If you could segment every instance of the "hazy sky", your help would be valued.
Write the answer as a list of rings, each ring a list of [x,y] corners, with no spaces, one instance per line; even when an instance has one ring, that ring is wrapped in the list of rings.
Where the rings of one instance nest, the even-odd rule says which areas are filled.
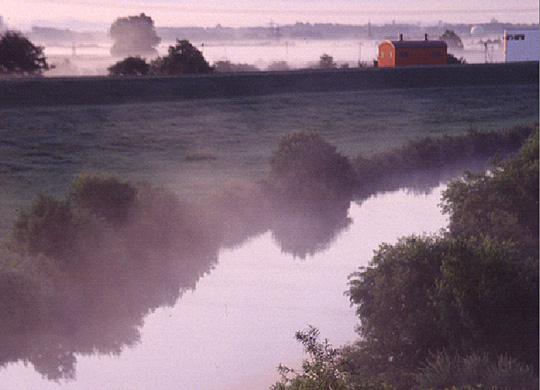
[[[456,0],[452,1],[444,0],[306,0],[186,0],[182,1],[162,0],[0,0],[0,15],[9,27],[23,29],[35,24],[62,27],[102,27],[110,25],[117,17],[135,15],[144,12],[153,18],[157,26],[214,26],[219,23],[225,26],[243,26],[266,25],[272,21],[279,24],[288,24],[298,22],[326,22],[356,24],[392,22],[415,22],[432,23],[442,20],[446,22],[480,23],[489,21],[493,18],[506,22],[538,23],[539,0]]]

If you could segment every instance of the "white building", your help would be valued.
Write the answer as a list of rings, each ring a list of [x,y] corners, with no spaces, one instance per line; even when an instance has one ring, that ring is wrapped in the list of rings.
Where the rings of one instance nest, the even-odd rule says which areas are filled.
[[[539,61],[540,52],[539,45],[540,35],[538,29],[517,29],[515,30],[505,30],[504,37],[504,49],[506,62],[535,61]]]

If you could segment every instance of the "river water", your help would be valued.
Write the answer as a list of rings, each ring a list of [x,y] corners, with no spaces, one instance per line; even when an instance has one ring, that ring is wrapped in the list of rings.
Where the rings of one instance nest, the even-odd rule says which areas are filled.
[[[538,87],[518,86],[298,94],[149,104],[0,109],[0,241],[7,241],[13,220],[42,191],[61,198],[74,174],[90,171],[113,173],[126,180],[143,180],[166,187],[181,199],[180,203],[162,201],[172,197],[158,193],[155,215],[140,219],[136,229],[77,244],[89,250],[87,269],[59,284],[19,280],[0,268],[1,308],[15,315],[1,318],[0,329],[6,329],[0,349],[0,389],[191,389],[196,390],[265,389],[277,379],[277,364],[298,365],[304,355],[293,334],[313,324],[336,346],[355,340],[357,319],[345,295],[348,275],[367,264],[381,242],[395,242],[399,236],[435,232],[447,224],[438,207],[443,186],[435,187],[428,195],[403,190],[374,195],[360,202],[296,213],[263,211],[265,207],[251,184],[268,176],[268,159],[281,134],[296,130],[315,130],[348,157],[389,149],[426,135],[463,134],[470,130],[493,130],[532,122],[538,119]],[[168,225],[159,225],[164,221],[183,232],[180,242],[168,241]],[[151,239],[171,246],[165,249],[148,244]],[[199,204],[196,210],[183,206],[183,202]],[[212,198],[222,190],[228,195],[217,200]],[[22,305],[9,306],[10,298]],[[40,286],[39,294],[29,287]],[[207,226],[220,226],[218,232]]]
[[[277,378],[276,366],[280,363],[297,367],[303,355],[301,348],[294,339],[294,333],[311,325],[318,327],[322,335],[337,346],[354,341],[356,336],[354,330],[357,320],[344,292],[347,288],[347,276],[368,262],[381,242],[394,243],[399,236],[435,232],[447,224],[437,207],[443,187],[437,187],[428,195],[416,195],[403,190],[374,196],[360,204],[353,203],[347,213],[353,222],[336,237],[330,247],[304,259],[283,252],[270,232],[252,238],[237,248],[221,249],[216,268],[199,281],[193,291],[186,292],[173,307],[160,308],[144,319],[140,340],[136,345],[126,348],[117,356],[102,355],[76,356],[76,379],[50,381],[35,372],[31,364],[18,363],[9,365],[0,372],[1,388],[10,389],[164,389],[220,390],[235,389],[267,389]]]

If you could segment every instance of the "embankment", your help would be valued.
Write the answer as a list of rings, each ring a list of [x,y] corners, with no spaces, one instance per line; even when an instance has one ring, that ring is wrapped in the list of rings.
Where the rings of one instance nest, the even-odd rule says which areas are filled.
[[[39,78],[0,79],[0,108],[69,105],[104,104],[118,104],[138,102],[155,102],[174,101],[186,99],[232,97],[286,93],[364,90],[399,88],[416,88],[524,84],[538,84],[539,80],[538,62],[520,63],[482,64],[451,66],[428,66],[393,68],[373,68],[323,71],[317,70],[282,72],[270,72],[170,77],[126,77],[122,78],[104,77]]]

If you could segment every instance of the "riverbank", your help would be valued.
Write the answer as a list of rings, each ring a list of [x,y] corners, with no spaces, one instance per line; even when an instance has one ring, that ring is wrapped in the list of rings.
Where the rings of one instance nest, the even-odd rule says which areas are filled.
[[[323,70],[308,70],[284,72],[265,72],[167,77],[92,77],[0,79],[0,108],[76,105],[143,103],[148,102],[169,102],[189,99],[234,97],[307,92],[374,90],[401,88],[419,88],[467,86],[539,84],[538,62],[523,62],[525,63],[482,64],[451,66],[428,66],[393,68],[368,68],[322,71]]]

